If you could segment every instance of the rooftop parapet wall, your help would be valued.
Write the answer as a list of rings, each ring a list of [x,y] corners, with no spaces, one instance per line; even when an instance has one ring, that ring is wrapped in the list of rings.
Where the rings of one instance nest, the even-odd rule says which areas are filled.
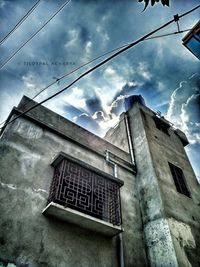
[[[32,120],[36,123],[42,125],[42,127],[47,128],[55,132],[63,137],[68,139],[100,154],[103,156],[105,155],[105,151],[108,150],[118,157],[118,160],[122,159],[121,162],[126,161],[130,168],[131,169],[133,167],[130,160],[130,155],[126,152],[105,140],[95,135],[83,128],[63,117],[59,115],[45,107],[40,105],[22,116],[26,117]],[[38,103],[25,96],[24,95],[18,106],[13,108],[7,120],[8,122],[13,115],[18,115],[22,113],[29,108]],[[2,132],[5,130],[3,128]]]
[[[148,115],[156,117],[164,124],[168,125],[168,128],[169,130],[174,132],[179,138],[183,145],[184,146],[185,146],[190,143],[189,142],[184,132],[177,128],[174,128],[173,124],[162,116],[158,115],[158,113],[152,110],[146,106],[142,105],[140,105],[141,110],[148,114]]]

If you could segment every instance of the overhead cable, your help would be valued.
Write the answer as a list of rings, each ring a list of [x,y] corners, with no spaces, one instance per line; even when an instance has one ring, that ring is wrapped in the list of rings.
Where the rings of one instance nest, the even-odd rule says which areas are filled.
[[[10,57],[6,59],[0,67],[1,70],[16,54],[30,41],[47,25],[64,7],[72,0],[69,0],[65,2],[51,17],[44,23],[42,27],[37,30],[31,37],[16,50]]]
[[[64,78],[75,72],[80,69],[84,67],[85,66],[86,66],[100,58],[105,56],[128,45],[129,44],[124,44],[126,45],[123,45],[119,47],[104,53],[104,54],[101,55],[96,57],[89,61],[85,63],[84,63],[71,71],[63,75],[58,78],[55,79],[57,80],[53,82],[48,85],[42,89],[36,94],[26,102],[23,106],[24,109],[32,100],[33,100],[38,96],[44,91],[58,82]],[[2,122],[1,121],[0,125],[4,124],[6,120]]]
[[[64,78],[75,72],[85,66],[86,66],[91,63],[104,56],[113,52],[129,45],[131,43],[127,43],[127,44],[121,46],[107,52],[85,63],[84,63],[71,71],[65,74],[58,78],[54,78],[57,80],[48,85],[42,89],[35,95],[26,102],[23,106],[24,109],[32,100],[33,100],[38,96],[44,91],[53,85],[57,83]],[[191,30],[192,29],[189,29],[180,31],[177,32],[169,33],[161,35],[159,35],[147,38],[144,41],[152,39],[154,39],[167,36],[178,34]],[[1,121],[0,125],[4,124],[6,120],[2,122]]]
[[[13,119],[7,122],[4,126],[0,128],[1,129],[3,128],[17,119],[23,115],[24,115],[30,111],[41,105],[51,99],[68,89],[78,81],[87,75],[106,63],[120,54],[133,47],[144,40],[160,30],[166,27],[175,21],[174,17],[173,19],[164,24],[156,29],[147,34],[143,36],[137,40],[131,43],[110,56],[93,67],[86,71],[68,85],[56,93],[40,102],[34,105],[27,110],[23,112],[21,112],[21,114],[17,116]],[[192,9],[186,12],[179,16],[179,19],[191,13],[199,8],[200,8],[200,4]]]
[[[0,39],[0,45],[2,45],[12,33],[14,33],[17,29],[30,15],[40,3],[41,1],[42,0],[38,0],[27,12],[17,23],[6,35],[1,41]]]
[[[192,30],[190,29],[185,29],[187,30],[183,30],[179,31],[181,30],[175,32],[169,33],[164,34],[150,37],[145,39],[144,41],[158,38],[169,36],[178,34],[186,32]]]

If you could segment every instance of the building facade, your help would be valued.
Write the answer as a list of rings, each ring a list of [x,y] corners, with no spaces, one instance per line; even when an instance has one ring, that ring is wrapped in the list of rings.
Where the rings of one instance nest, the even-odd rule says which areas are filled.
[[[41,105],[6,126],[1,132],[0,147],[0,215],[0,266],[35,267],[120,267],[171,266],[175,267],[200,266],[200,188],[184,149],[188,142],[183,132],[172,127],[169,122],[145,106],[140,96],[133,96],[126,100],[126,112],[121,114],[119,123],[116,127],[108,131],[104,139],[98,137]],[[24,96],[18,106],[14,107],[9,116],[7,121],[11,120],[36,103]]]

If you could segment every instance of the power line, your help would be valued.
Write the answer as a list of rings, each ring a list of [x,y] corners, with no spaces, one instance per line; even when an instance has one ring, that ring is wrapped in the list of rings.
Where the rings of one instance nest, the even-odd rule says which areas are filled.
[[[23,109],[24,108],[33,100],[38,96],[44,91],[61,80],[62,79],[66,77],[80,69],[85,66],[88,65],[93,62],[100,58],[124,47],[128,45],[129,44],[124,44],[126,45],[123,45],[107,52],[106,52],[103,54],[94,58],[91,60],[81,65],[69,72],[65,74],[58,78],[55,79],[57,80],[53,82],[48,85],[42,89],[35,95],[23,105]],[[0,124],[1,126],[6,120],[2,122]]]
[[[56,79],[56,81],[51,83],[44,88],[42,89],[26,103],[24,104],[23,108],[32,100],[33,100],[44,91],[53,85],[58,82],[62,79],[68,76],[78,70],[85,66],[102,57],[108,54],[120,49],[129,45],[130,43],[123,45],[105,53],[83,64],[79,66],[79,67]],[[165,34],[157,36],[149,37],[151,38],[147,38],[143,41],[148,40],[161,37],[177,34],[185,32],[191,30],[189,29],[181,31],[180,30],[177,32]],[[6,120],[2,122],[0,124],[1,126]]]
[[[64,78],[75,72],[85,66],[91,63],[104,56],[113,52],[129,45],[131,43],[127,43],[127,44],[121,46],[107,52],[85,63],[76,68],[69,72],[58,78],[55,79],[57,80],[53,82],[48,85],[42,89],[35,95],[23,105],[23,109],[24,108],[33,100],[38,96],[44,91]],[[165,34],[151,37],[145,39],[144,41],[157,38],[164,37],[166,36],[178,34],[191,30],[192,29],[189,29],[181,31]],[[1,126],[6,120],[2,122],[0,124]]]
[[[35,96],[30,99],[30,101],[33,100],[44,91],[61,80],[62,79],[66,77],[80,69],[85,66],[95,61],[100,58],[113,52],[129,45],[131,43],[126,43],[128,44],[125,44],[109,51],[101,55],[96,57],[89,61],[83,64],[71,71],[58,78],[55,79],[57,80],[51,83],[47,86],[39,91]],[[189,29],[181,31],[165,34],[157,36],[150,37],[145,39],[144,41],[157,38],[164,37],[166,36],[178,34],[191,30],[192,29]],[[2,124],[1,122],[0,124]]]
[[[126,46],[119,51],[115,53],[98,64],[91,68],[87,71],[82,74],[67,86],[62,89],[56,93],[42,101],[36,104],[27,110],[23,112],[12,120],[7,123],[2,127],[0,129],[1,129],[14,121],[18,118],[37,107],[46,102],[54,97],[58,95],[69,88],[78,81],[82,78],[109,61],[113,58],[124,52],[129,49],[141,42],[163,28],[164,28],[175,21],[175,18],[173,19],[161,26],[155,30],[149,33],[135,41]],[[194,8],[179,16],[179,18],[181,18],[185,16],[194,11],[200,7],[200,5],[198,5],[198,6]]]
[[[86,66],[100,58],[113,52],[129,45],[131,43],[128,43],[121,46],[104,53],[104,54],[101,55],[96,57],[89,61],[81,65],[69,72],[65,74],[58,78],[55,79],[57,80],[53,82],[48,85],[42,89],[23,105],[23,109],[24,108],[33,100],[38,96],[44,91],[64,78],[75,72],[85,66]],[[144,41],[157,38],[164,37],[166,36],[178,34],[191,30],[192,29],[188,29],[186,30],[170,33],[165,34],[151,37],[145,39]],[[2,122],[1,121],[0,125],[4,124],[6,121],[6,120]]]
[[[153,36],[145,39],[144,41],[154,39],[168,36],[173,35],[174,35],[186,32],[192,30],[190,29],[185,29],[187,30],[183,30],[179,31],[181,30],[172,33],[168,33],[161,35]]]
[[[121,49],[121,48],[126,46],[129,44],[126,44],[124,45],[109,51],[89,61],[81,65],[69,72],[58,78],[55,79],[57,80],[53,82],[44,88],[40,91],[33,97],[30,99],[33,100],[44,91],[61,80],[62,79],[66,77],[80,69],[84,67],[85,66],[86,66],[100,58],[105,56],[106,55],[110,54],[115,51]]]
[[[87,75],[106,63],[115,57],[129,49],[148,38],[155,33],[169,25],[175,21],[175,18],[160,26],[159,28],[158,28],[147,34],[135,41],[131,43],[115,53],[99,63],[93,67],[86,71],[77,78],[72,82],[68,85],[56,93],[40,102],[31,107],[27,110],[23,112],[10,121],[7,122],[4,126],[0,128],[1,129],[5,127],[23,115],[24,115],[30,111],[41,105],[54,97],[58,95],[69,88],[78,81]],[[186,12],[179,16],[179,18],[181,18],[189,14],[194,11],[200,7],[200,5],[199,5],[194,8]]]
[[[2,45],[13,32],[14,34],[14,30],[15,32],[19,26],[26,20],[39,4],[40,4],[41,0],[38,0],[27,12],[18,22],[6,36],[0,41],[0,45]]]
[[[72,0],[68,0],[47,20],[42,27],[38,30],[19,48],[6,60],[4,62],[0,67],[1,70],[16,54],[30,41],[46,26],[63,8]]]

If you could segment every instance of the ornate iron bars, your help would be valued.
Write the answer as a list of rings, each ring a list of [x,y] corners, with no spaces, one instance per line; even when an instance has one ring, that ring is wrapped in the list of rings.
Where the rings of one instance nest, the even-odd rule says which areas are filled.
[[[117,226],[121,225],[121,217],[120,194],[120,185],[113,180],[107,178],[86,167],[84,167],[68,159],[63,159],[55,168],[54,175],[50,189],[50,193],[48,203],[54,202],[73,209],[103,220]]]

